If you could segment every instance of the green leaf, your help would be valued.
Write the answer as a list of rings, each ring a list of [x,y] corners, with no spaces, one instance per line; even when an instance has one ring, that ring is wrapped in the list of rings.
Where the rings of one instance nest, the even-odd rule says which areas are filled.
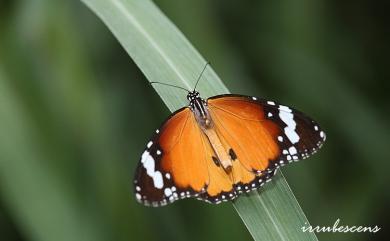
[[[250,193],[248,197],[241,197],[234,201],[234,206],[237,211],[255,240],[317,240],[317,239],[314,233],[303,232],[301,228],[309,225],[307,220],[303,212],[294,196],[285,179],[279,169],[279,173],[266,185],[262,189]]]
[[[150,82],[157,81],[180,86],[189,89],[193,88],[199,74],[206,62],[203,58],[181,33],[151,1],[145,0],[133,0],[129,1],[113,0],[83,0],[104,22],[119,41]],[[243,195],[232,203],[255,240],[318,240],[313,233],[302,232],[301,227],[309,225],[306,218],[283,176],[281,172],[259,192],[253,191],[247,196]],[[197,88],[204,98],[218,94],[230,93],[212,69],[208,68],[205,72]],[[183,91],[175,88],[161,85],[152,85],[172,112],[173,111],[188,104]]]

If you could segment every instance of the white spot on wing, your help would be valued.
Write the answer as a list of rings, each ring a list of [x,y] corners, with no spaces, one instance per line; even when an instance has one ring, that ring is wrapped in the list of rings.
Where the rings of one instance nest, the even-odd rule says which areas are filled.
[[[165,188],[164,191],[165,196],[167,196],[168,197],[172,195],[172,192],[170,188]]]
[[[142,157],[141,162],[146,170],[147,175],[151,177],[153,180],[154,186],[159,189],[161,189],[163,186],[163,180],[162,175],[160,171],[155,171],[155,161],[148,151],[145,151],[142,155]]]
[[[290,156],[291,155],[293,155],[297,154],[297,149],[293,146],[292,145],[289,149]]]
[[[150,148],[152,146],[153,142],[151,141],[149,141],[147,145],[147,148]]]
[[[161,189],[163,186],[163,180],[162,175],[160,171],[156,171],[154,174],[153,178],[154,184],[154,185],[156,188]]]
[[[285,129],[285,133],[289,139],[292,144],[294,144],[298,142],[300,138],[299,137],[299,136],[294,129],[291,129],[287,127]]]
[[[139,193],[136,193],[136,198],[139,200],[141,200],[142,197],[141,196]]]
[[[267,104],[271,105],[275,105],[275,102],[271,101],[267,101]]]
[[[281,105],[279,105],[279,110],[281,110],[286,112],[290,112],[291,114],[292,111],[289,107]]]
[[[284,129],[284,131],[286,135],[292,144],[294,144],[298,142],[300,138],[299,137],[295,130],[296,128],[296,123],[294,120],[294,116],[291,112],[291,109],[285,106],[280,105],[279,108],[279,116],[283,122],[287,125]]]

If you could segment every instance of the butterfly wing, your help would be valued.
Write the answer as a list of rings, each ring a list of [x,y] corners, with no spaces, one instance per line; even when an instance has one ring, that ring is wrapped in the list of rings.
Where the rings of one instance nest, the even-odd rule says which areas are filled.
[[[302,113],[292,108],[278,104],[272,101],[268,101],[254,97],[238,95],[221,95],[212,97],[207,100],[209,110],[214,121],[217,131],[222,138],[227,140],[228,144],[234,151],[241,164],[251,171],[256,173],[273,172],[274,169],[284,164],[306,158],[317,151],[321,146],[325,140],[325,134],[321,129],[317,123]]]
[[[195,197],[204,191],[209,180],[207,165],[205,162],[205,156],[212,156],[211,149],[205,149],[205,146],[201,131],[195,122],[194,117],[190,109],[187,107],[179,110],[172,114],[156,133],[148,144],[142,155],[141,160],[137,168],[134,182],[136,197],[137,201],[148,206],[160,206],[165,205],[179,199],[187,197]]]
[[[137,201],[148,206],[162,206],[182,198],[195,197],[206,202],[217,203],[233,199],[241,192],[248,191],[265,183],[274,173],[260,174],[261,175],[249,171],[238,162],[233,163],[232,173],[228,174],[220,165],[216,159],[216,155],[209,141],[198,125],[194,115],[189,108],[182,108],[170,116],[160,129],[158,129],[143,153],[135,174],[134,185]],[[249,184],[237,189],[234,187],[242,183]],[[250,186],[252,183],[256,183],[256,185]]]
[[[221,145],[228,154],[232,162],[231,170],[227,171],[221,165],[213,148],[213,143],[200,128],[192,112],[188,107],[180,109],[170,116],[147,145],[136,172],[134,183],[137,200],[145,205],[158,206],[165,205],[181,198],[194,197],[208,202],[215,203],[234,199],[239,193],[257,189],[272,178],[279,166],[294,160],[302,159],[317,151],[325,139],[325,134],[315,122],[300,112],[288,107],[277,104],[273,102],[240,95],[224,95],[210,98],[206,101],[214,124],[212,129],[215,133]]]

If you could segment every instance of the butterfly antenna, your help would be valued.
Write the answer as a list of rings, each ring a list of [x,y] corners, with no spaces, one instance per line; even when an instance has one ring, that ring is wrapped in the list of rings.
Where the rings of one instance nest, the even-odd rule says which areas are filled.
[[[210,62],[207,62],[204,67],[199,76],[197,80],[193,91],[195,91],[196,88],[199,82],[199,81],[201,78],[204,72],[208,65],[210,65]]]
[[[159,82],[148,82],[152,85],[153,84],[159,84],[173,87],[181,89],[187,91],[185,92],[190,92],[190,91],[182,87],[170,84]]]

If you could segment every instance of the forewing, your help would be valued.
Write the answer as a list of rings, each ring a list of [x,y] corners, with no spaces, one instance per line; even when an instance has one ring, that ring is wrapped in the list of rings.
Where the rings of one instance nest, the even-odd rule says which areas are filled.
[[[186,107],[179,110],[170,116],[166,122],[156,132],[143,153],[135,175],[134,185],[137,201],[149,206],[160,206],[165,205],[179,199],[189,197],[197,197],[200,193],[204,192],[209,179],[207,166],[204,161],[206,155],[201,131],[197,125],[190,109]],[[209,157],[213,156],[210,152]]]
[[[210,98],[207,101],[211,115],[215,123],[216,128],[222,137],[227,140],[237,156],[237,158],[247,169],[256,173],[271,172],[276,168],[289,162],[306,158],[317,151],[321,146],[325,140],[325,134],[317,123],[302,113],[292,108],[258,98],[239,95],[223,95]]]

